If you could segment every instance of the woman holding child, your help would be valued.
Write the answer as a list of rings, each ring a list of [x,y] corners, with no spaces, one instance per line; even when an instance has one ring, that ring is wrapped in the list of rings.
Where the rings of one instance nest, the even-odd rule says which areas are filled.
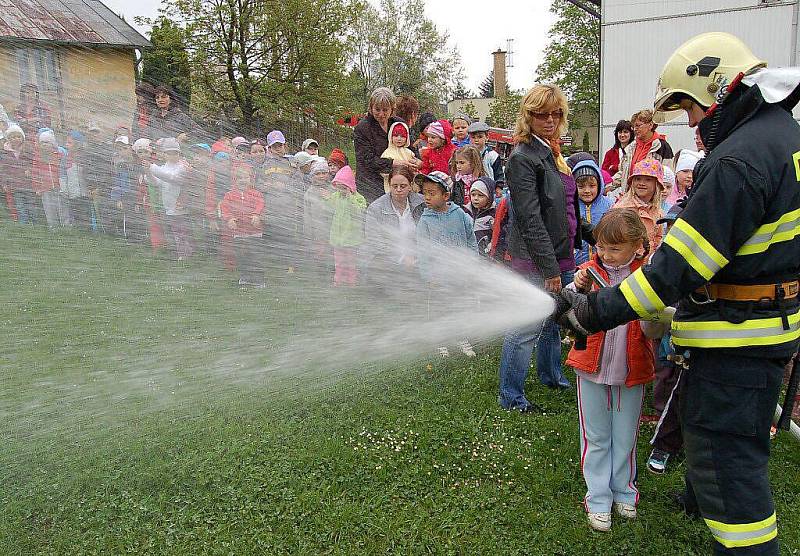
[[[396,98],[393,92],[385,87],[379,87],[372,94],[369,101],[368,114],[356,126],[354,130],[354,145],[356,157],[357,189],[364,196],[369,204],[385,194],[382,174],[388,174],[394,166],[410,166],[415,172],[418,168],[418,162],[407,162],[381,157],[389,145],[388,133],[391,125],[402,120],[394,115],[396,108]]]

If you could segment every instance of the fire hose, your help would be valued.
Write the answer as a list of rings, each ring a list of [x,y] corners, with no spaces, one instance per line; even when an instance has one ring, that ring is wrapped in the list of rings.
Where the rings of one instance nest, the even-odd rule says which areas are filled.
[[[793,361],[792,369],[784,400],[783,408],[779,403],[777,406],[774,417],[776,429],[788,431],[796,440],[800,441],[800,427],[792,421],[792,413],[797,399],[798,391],[798,386],[800,386],[800,372],[798,369],[798,361],[799,357],[796,355]]]

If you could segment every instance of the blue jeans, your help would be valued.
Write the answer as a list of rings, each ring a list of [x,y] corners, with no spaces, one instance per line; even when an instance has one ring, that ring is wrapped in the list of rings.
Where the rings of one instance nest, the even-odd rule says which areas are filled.
[[[562,373],[560,328],[557,323],[551,320],[547,320],[541,333],[536,351],[537,359],[536,368],[541,384],[552,388],[561,387],[569,387],[570,383]],[[562,287],[574,281],[574,270],[561,273]]]
[[[558,360],[557,365],[560,375],[560,338],[557,324],[552,323],[548,320],[523,329],[509,331],[504,338],[500,362],[499,373],[500,390],[499,395],[499,404],[506,409],[524,409],[532,405],[526,398],[524,392],[524,386],[529,371],[532,355],[544,331],[550,325],[555,328],[555,356]],[[519,264],[515,265],[516,261],[512,261],[512,269],[524,275],[530,282],[538,287],[543,288],[544,284],[544,277],[536,270]],[[547,332],[550,336],[547,345],[547,351],[541,357],[552,365],[553,357],[552,329]],[[562,273],[562,282],[567,278],[572,282],[571,273]],[[548,366],[548,372],[552,373],[552,367]]]

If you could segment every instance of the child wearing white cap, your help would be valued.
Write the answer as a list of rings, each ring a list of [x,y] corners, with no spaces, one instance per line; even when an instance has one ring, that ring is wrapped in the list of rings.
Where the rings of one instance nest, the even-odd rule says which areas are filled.
[[[48,227],[52,230],[62,225],[61,218],[60,196],[61,182],[61,161],[65,153],[59,146],[54,133],[51,129],[42,129],[38,135],[38,147],[35,152],[32,170],[32,188],[40,197]]]
[[[311,138],[307,138],[302,145],[302,151],[307,153],[313,157],[317,157],[319,154],[319,145],[316,140]]]
[[[165,215],[166,223],[173,240],[175,253],[178,260],[182,260],[190,256],[193,251],[193,246],[190,238],[186,199],[186,180],[190,169],[186,160],[182,157],[179,143],[176,138],[165,138],[161,144],[161,149],[164,154],[165,160],[164,165],[150,164],[150,174],[161,189],[161,199]]]
[[[682,149],[678,154],[675,170],[676,184],[672,191],[666,200],[670,206],[674,205],[680,199],[687,196],[693,184],[693,171],[698,161],[705,156],[703,152],[699,152],[687,149]]]

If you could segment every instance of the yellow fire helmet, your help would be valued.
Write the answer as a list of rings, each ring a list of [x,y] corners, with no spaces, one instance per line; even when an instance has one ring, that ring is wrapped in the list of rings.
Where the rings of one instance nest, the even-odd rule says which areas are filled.
[[[741,73],[746,75],[756,69],[766,67],[767,63],[754,55],[747,45],[734,35],[722,32],[710,32],[695,36],[687,41],[674,52],[667,62],[660,75],[654,105],[655,110],[654,121],[661,123],[671,121],[681,114],[680,102],[687,97],[691,100],[707,109],[723,97],[729,84]]]

